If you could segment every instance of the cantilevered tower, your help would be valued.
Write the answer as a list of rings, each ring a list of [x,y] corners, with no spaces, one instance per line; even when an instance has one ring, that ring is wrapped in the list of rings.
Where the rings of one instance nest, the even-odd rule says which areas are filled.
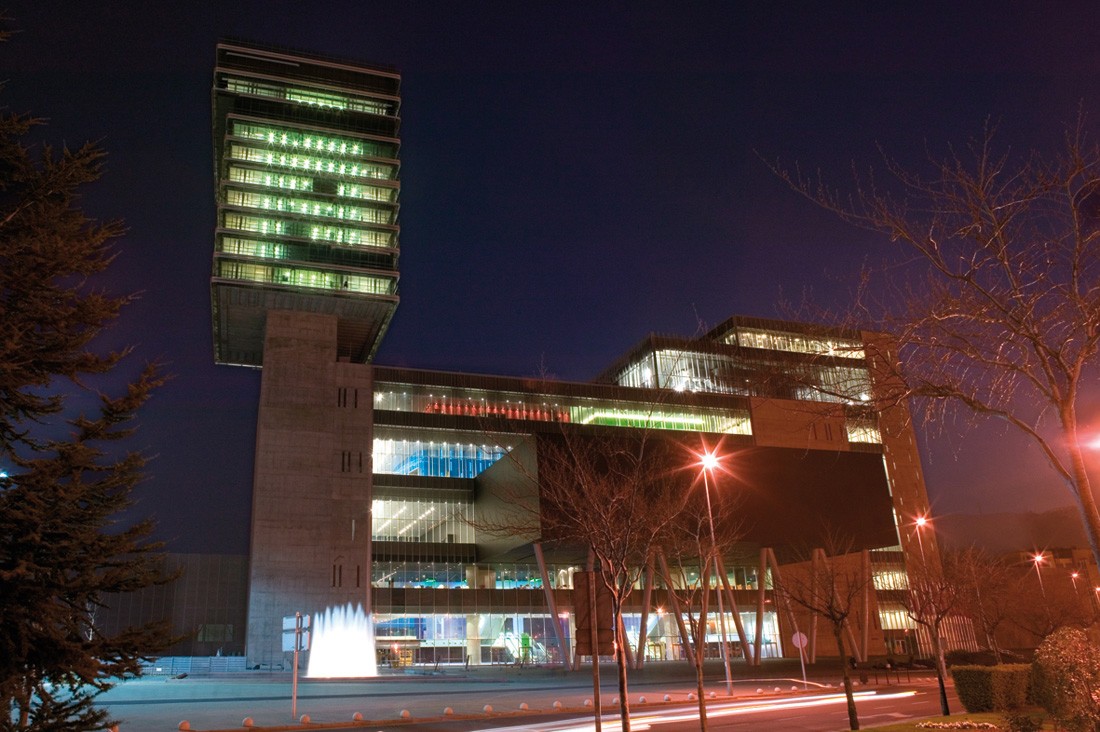
[[[392,70],[235,42],[218,44],[213,93],[217,226],[211,282],[215,360],[222,364],[261,366],[267,311],[284,310],[334,315],[337,319],[338,357],[355,362],[370,361],[397,305],[400,75]]]

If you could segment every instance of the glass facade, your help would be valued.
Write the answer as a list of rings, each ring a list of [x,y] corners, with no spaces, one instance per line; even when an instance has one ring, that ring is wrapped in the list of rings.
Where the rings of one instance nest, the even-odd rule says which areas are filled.
[[[669,389],[678,392],[699,392],[747,396],[759,396],[808,401],[856,404],[870,399],[871,385],[869,372],[862,366],[816,362],[772,361],[760,357],[666,348],[646,354],[625,366],[616,378],[616,384],[627,387]]]
[[[492,435],[476,432],[418,430],[395,428],[378,428],[373,443],[372,453],[374,474],[412,475],[451,478],[474,478],[504,456],[521,435]],[[508,440],[499,444],[486,442],[496,437]]]
[[[578,397],[551,397],[527,394],[430,386],[378,383],[375,394],[375,409],[396,411],[528,421],[551,422],[732,434],[751,434],[751,423],[748,410],[695,407],[668,404],[589,399]]]
[[[394,598],[385,591],[401,591],[402,612],[379,612],[374,615],[380,665],[387,666],[442,663],[501,664],[549,664],[561,661],[561,652],[546,604],[542,577],[537,565],[520,563],[490,564],[375,560],[371,581],[378,599]],[[686,658],[675,616],[660,606],[647,614],[644,652],[648,661],[678,661]],[[569,608],[575,566],[548,564],[547,573],[561,608]],[[762,657],[781,656],[780,628],[777,614],[767,610],[763,616]],[[708,617],[705,654],[710,658],[720,658],[721,629],[719,617],[713,605]],[[642,619],[641,612],[624,611],[624,628],[633,649],[638,649]],[[575,617],[566,609],[558,617],[566,643],[572,647]],[[756,613],[744,610],[739,615],[749,643],[754,643]],[[740,653],[732,613],[725,613],[727,633],[733,652]],[[755,569],[746,567],[730,568],[730,578],[755,579]],[[460,601],[446,591],[496,590],[494,597],[472,591]],[[693,619],[685,613],[681,620],[689,628]],[[739,584],[735,589],[753,589],[749,584]]]
[[[766,350],[790,352],[861,360],[865,358],[863,343],[859,340],[830,337],[823,337],[794,332],[738,327],[726,335],[721,341],[727,344]]]
[[[385,498],[372,500],[372,540],[379,541],[423,543],[453,543],[474,544],[476,536],[471,521],[475,518],[472,501],[466,499],[424,498],[404,499]],[[421,570],[420,575],[433,577],[433,582],[439,582],[434,567],[431,574],[426,570]],[[444,579],[441,584],[432,584],[423,586],[456,586]],[[407,579],[403,568],[398,580]],[[422,586],[416,585],[400,584],[397,586]],[[389,580],[393,581],[394,574],[389,574]]]

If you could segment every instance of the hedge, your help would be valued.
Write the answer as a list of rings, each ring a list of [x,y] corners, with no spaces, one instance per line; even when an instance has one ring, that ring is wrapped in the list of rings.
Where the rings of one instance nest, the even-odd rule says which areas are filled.
[[[960,700],[967,712],[972,713],[1009,710],[1024,706],[1028,703],[1028,692],[1031,667],[1027,664],[1003,664],[995,666],[958,666],[951,669],[956,691]]]

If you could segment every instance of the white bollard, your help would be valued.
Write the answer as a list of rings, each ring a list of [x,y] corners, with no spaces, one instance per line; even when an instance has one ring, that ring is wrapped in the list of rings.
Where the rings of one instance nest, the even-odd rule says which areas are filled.
[[[529,708],[528,703],[524,702],[519,705],[519,709],[522,711],[527,711]]]
[[[553,703],[553,708],[556,710],[560,710],[563,706],[561,701],[556,699]]]
[[[189,721],[185,720],[178,723],[178,730],[187,731],[191,729]]]
[[[663,701],[668,702],[672,700],[671,695],[667,694],[666,693],[663,697]]]
[[[483,712],[488,713],[492,713],[493,709],[492,705],[486,704],[483,708]]]
[[[638,698],[638,703],[641,704],[646,704],[647,702],[647,698],[643,695]]]
[[[450,716],[454,714],[453,708],[452,708],[448,706],[444,708],[443,712],[444,716]]]
[[[299,721],[302,725],[311,723],[311,717],[307,714],[302,714]]]
[[[757,694],[763,694],[763,689],[761,688],[757,688],[756,691]]]
[[[793,685],[789,688],[791,688],[791,691],[797,691],[798,689],[799,688],[795,685]]]
[[[616,696],[612,698],[611,704],[614,705],[618,705],[619,703],[619,697]]]
[[[364,718],[361,712],[355,712],[352,716],[352,721],[359,722],[359,721],[363,721]]]
[[[254,727],[254,722],[253,718],[249,717],[245,717],[242,721],[242,727],[249,728]]]
[[[592,706],[592,699],[588,698],[586,698],[585,700],[584,698],[583,706],[587,707]]]
[[[687,696],[688,701],[695,701],[697,697],[695,693],[693,692],[689,692]]]
[[[778,687],[774,687],[774,692],[776,693],[780,693],[781,691],[780,687],[776,686]]]
[[[708,693],[708,698],[711,699],[715,699],[716,697],[716,692],[711,691],[711,692]]]
[[[409,719],[411,718],[411,714],[409,710],[405,709],[401,710],[400,715],[401,719]]]

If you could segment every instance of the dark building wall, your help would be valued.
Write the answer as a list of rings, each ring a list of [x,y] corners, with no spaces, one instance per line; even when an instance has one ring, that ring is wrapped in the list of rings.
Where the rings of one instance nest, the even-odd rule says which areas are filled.
[[[236,555],[186,554],[166,554],[161,565],[166,573],[179,573],[179,577],[171,583],[144,588],[136,592],[110,595],[104,598],[104,606],[95,612],[95,625],[106,633],[119,633],[127,628],[155,621],[167,621],[173,635],[182,639],[159,654],[164,655],[242,655],[245,649],[246,602],[248,582],[248,557]]]

